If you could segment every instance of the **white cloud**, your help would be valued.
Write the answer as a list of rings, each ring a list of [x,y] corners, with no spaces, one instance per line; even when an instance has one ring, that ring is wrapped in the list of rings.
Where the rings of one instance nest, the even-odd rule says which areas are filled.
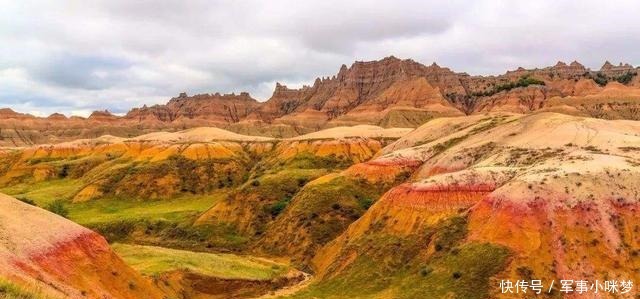
[[[276,81],[293,86],[313,83],[314,77],[334,75],[342,63],[348,65],[355,60],[378,59],[390,55],[413,59],[428,64],[434,61],[458,71],[466,71],[473,74],[496,74],[518,66],[535,67],[554,64],[558,60],[570,61],[576,59],[592,67],[599,67],[604,60],[621,61],[637,64],[640,59],[640,24],[637,20],[640,2],[631,0],[609,1],[536,1],[481,0],[477,1],[239,1],[127,1],[123,0],[85,1],[0,1],[0,106],[9,106],[20,111],[46,114],[57,111],[67,114],[102,109],[123,112],[130,107],[163,102],[182,91],[190,93],[248,91],[261,100],[268,98]]]

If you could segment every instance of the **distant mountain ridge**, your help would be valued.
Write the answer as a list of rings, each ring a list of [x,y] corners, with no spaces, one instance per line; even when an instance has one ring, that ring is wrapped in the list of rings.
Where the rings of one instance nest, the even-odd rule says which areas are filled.
[[[76,117],[67,118],[60,114],[40,118],[6,109],[0,110],[0,137],[5,145],[18,145],[68,140],[67,136],[80,137],[94,137],[105,133],[126,137],[159,130],[176,130],[201,126],[214,126],[245,134],[284,137],[299,135],[332,126],[369,124],[391,127],[415,127],[434,117],[455,116],[491,112],[527,113],[539,110],[551,111],[574,115],[613,119],[640,119],[640,79],[637,75],[640,69],[628,64],[614,65],[607,61],[599,70],[592,70],[575,61],[568,64],[560,62],[550,67],[531,69],[520,68],[495,76],[472,76],[466,73],[458,73],[434,63],[428,66],[410,59],[401,59],[391,56],[376,61],[356,61],[349,67],[342,65],[335,76],[317,79],[312,84],[295,90],[277,82],[271,98],[261,103],[245,92],[238,94],[201,94],[189,96],[185,93],[171,99],[166,104],[134,108],[121,118],[106,111],[95,112],[87,119]],[[40,136],[44,130],[46,137]]]

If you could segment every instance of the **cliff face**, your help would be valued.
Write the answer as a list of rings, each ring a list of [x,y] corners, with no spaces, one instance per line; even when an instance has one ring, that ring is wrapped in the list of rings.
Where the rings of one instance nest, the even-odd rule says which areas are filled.
[[[363,62],[355,62],[350,68],[343,64],[336,76],[316,79],[312,86],[305,86],[300,89],[291,89],[277,83],[273,96],[256,111],[253,118],[268,122],[304,125],[304,121],[310,117],[322,124],[346,122],[377,124],[390,108],[413,108],[424,109],[435,115],[460,115],[461,113],[445,100],[440,90],[457,89],[460,85],[455,73],[437,66],[428,67],[411,60],[401,60],[392,56],[379,61]]]
[[[356,62],[349,67],[344,64],[334,76],[316,79],[312,85],[295,90],[277,83],[271,98],[264,102],[258,102],[247,93],[233,94],[203,94],[192,96],[183,93],[166,104],[131,109],[123,118],[106,112],[96,112],[86,119],[77,117],[68,118],[55,114],[47,118],[40,118],[4,109],[0,110],[0,145],[15,146],[64,141],[79,138],[93,138],[106,134],[129,137],[159,130],[173,131],[202,126],[213,126],[245,134],[278,137],[291,137],[331,127],[345,125],[370,124],[388,127],[417,127],[431,118],[491,112],[527,113],[540,110],[552,111],[575,115],[612,119],[640,119],[640,84],[639,69],[627,64],[614,65],[606,62],[600,70],[591,70],[575,61],[569,64],[562,62],[550,67],[531,69],[520,68],[497,76],[471,76],[465,73],[457,73],[436,64],[426,66],[410,59],[402,60],[391,56],[378,61]]]
[[[201,94],[189,97],[184,93],[177,97],[172,99],[165,105],[157,105],[150,107],[135,108],[127,113],[125,119],[144,121],[151,121],[170,122],[179,121],[185,119],[201,119],[221,124],[235,123],[244,118],[257,108],[259,104],[256,100],[250,97],[248,93],[243,92],[239,95],[231,94],[219,95],[221,94]]]
[[[21,202],[5,195],[0,195],[0,261],[3,265],[0,269],[0,276],[28,289],[32,289],[54,298],[163,298],[162,294],[153,287],[151,283],[124,263],[109,247],[106,241],[99,235],[59,216]]]

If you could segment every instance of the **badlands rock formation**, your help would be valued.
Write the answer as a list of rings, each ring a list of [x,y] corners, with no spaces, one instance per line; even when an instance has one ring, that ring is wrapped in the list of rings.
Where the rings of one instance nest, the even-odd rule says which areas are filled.
[[[72,210],[75,205],[96,208],[101,201],[116,205],[172,202],[179,205],[197,196],[212,201],[196,213],[171,224],[168,219],[137,219],[135,223],[118,221],[94,228],[121,240],[209,251],[228,250],[287,258],[295,267],[315,274],[312,283],[293,298],[520,298],[497,294],[497,279],[541,279],[546,282],[562,279],[604,280],[609,279],[638,281],[640,238],[637,217],[640,171],[640,122],[631,120],[610,120],[542,111],[520,114],[506,111],[434,118],[415,129],[384,128],[371,125],[330,128],[290,138],[278,138],[243,135],[218,128],[195,128],[174,132],[157,132],[129,138],[110,136],[3,150],[0,156],[0,187],[44,188],[53,195],[54,187],[65,188],[65,202]],[[579,79],[565,86],[576,95],[546,99],[542,109],[591,114],[598,106],[604,118],[625,114],[607,98],[621,102],[619,94],[634,95],[633,84],[609,83],[604,87]],[[555,66],[556,76],[567,76],[582,69],[575,64]],[[546,82],[543,87],[526,86],[500,91],[507,93],[551,87]],[[63,281],[81,292],[85,282]],[[216,242],[227,235],[239,243]],[[63,231],[74,232],[83,228],[70,227]],[[618,298],[633,298],[636,292]],[[118,212],[110,207],[105,213]],[[593,95],[583,90],[597,90]]]
[[[243,134],[277,137],[291,137],[335,126],[369,124],[387,127],[416,127],[435,117],[495,112],[529,113],[538,109],[608,119],[640,119],[638,68],[625,64],[615,66],[607,62],[598,70],[591,70],[576,62],[568,64],[560,62],[551,67],[527,70],[522,68],[497,76],[471,76],[465,73],[457,73],[436,64],[426,66],[410,59],[402,60],[391,56],[378,61],[356,62],[349,67],[343,65],[335,76],[316,79],[312,85],[294,90],[278,83],[270,99],[265,102],[258,102],[247,93],[233,94],[202,94],[191,96],[183,93],[166,104],[131,109],[125,116],[117,117],[106,111],[95,112],[87,119],[76,117],[67,118],[59,113],[43,118],[14,112],[9,109],[0,109],[0,144],[6,146],[18,146],[66,141],[78,138],[94,138],[107,134],[123,137],[129,137],[161,130],[175,131],[194,127],[215,126]]]
[[[619,120],[611,121],[549,113],[525,115],[476,116],[435,120],[417,129],[384,149],[383,155],[365,164],[377,163],[402,165],[408,160],[420,163],[409,180],[391,189],[339,236],[319,250],[313,259],[313,266],[321,282],[307,292],[328,292],[326,287],[355,286],[359,295],[401,298],[439,298],[443,296],[466,298],[522,298],[496,293],[498,283],[488,277],[503,279],[541,279],[549,282],[554,279],[596,280],[613,279],[637,280],[639,240],[637,214],[640,172],[640,123],[633,121]],[[573,298],[592,298],[585,294],[573,294]],[[634,292],[620,298],[633,298]]]
[[[200,227],[229,226],[239,235],[257,242],[267,227],[284,209],[298,191],[308,182],[373,158],[382,148],[412,130],[404,128],[388,129],[369,125],[334,128],[286,139],[242,135],[216,128],[195,128],[177,132],[165,132],[151,133],[131,138],[108,136],[92,139],[84,139],[56,144],[39,145],[21,149],[8,149],[1,153],[0,187],[58,182],[74,186],[65,193],[69,202],[77,204],[105,199],[143,200],[169,200],[186,196],[205,196],[217,193],[228,194],[225,198],[197,217],[195,224]],[[365,211],[356,201],[357,212],[352,217]],[[372,201],[375,196],[369,196],[366,200]],[[145,231],[145,225],[138,225]],[[206,246],[205,241],[198,248]]]

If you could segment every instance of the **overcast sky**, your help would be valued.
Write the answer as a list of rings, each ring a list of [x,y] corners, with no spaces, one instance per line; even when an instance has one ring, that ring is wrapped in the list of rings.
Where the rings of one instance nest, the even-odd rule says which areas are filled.
[[[576,59],[591,68],[599,68],[605,60],[640,65],[640,1],[561,1],[557,0],[519,1],[508,0],[444,1],[238,1],[136,1],[118,0],[96,1],[56,1],[0,0],[0,106],[38,115],[47,115],[54,112],[87,116],[92,110],[104,109],[121,114],[135,106],[163,103],[183,90],[190,94],[219,91],[223,93],[247,91],[259,100],[268,100],[276,81],[294,87],[312,83],[316,77],[334,75],[342,64],[350,65],[354,60],[374,60],[393,55],[429,64],[435,61],[442,66],[474,74],[497,74],[518,67],[539,67],[551,65],[560,60],[569,62]]]

